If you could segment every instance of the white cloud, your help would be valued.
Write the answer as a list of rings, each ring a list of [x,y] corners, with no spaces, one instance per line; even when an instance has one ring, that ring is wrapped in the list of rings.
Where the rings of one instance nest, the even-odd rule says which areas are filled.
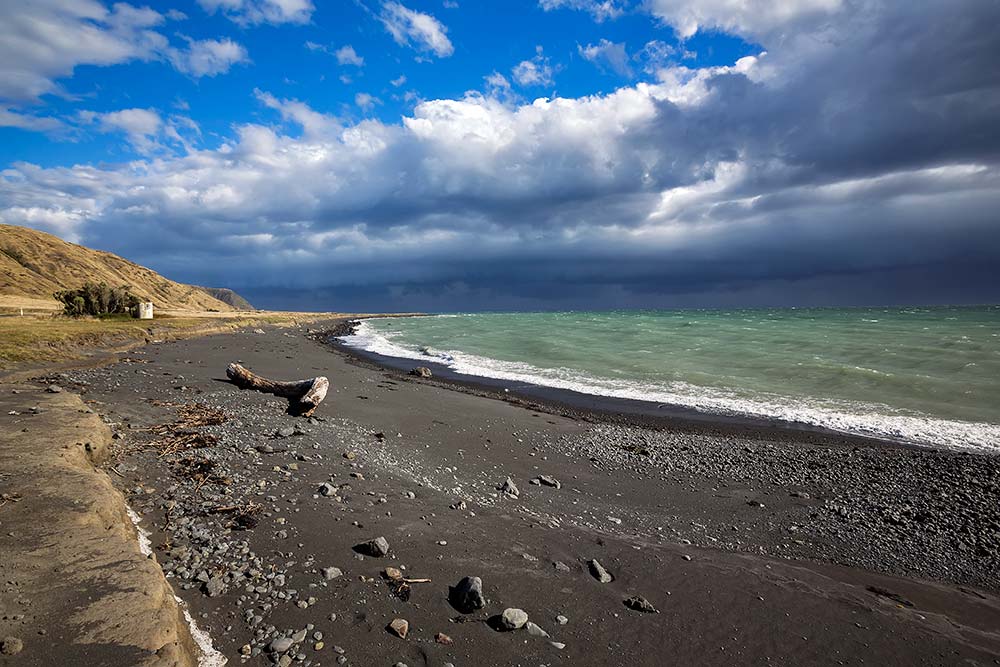
[[[20,113],[9,108],[0,107],[0,127],[13,127],[35,131],[46,132],[53,132],[65,129],[64,123],[56,118]]]
[[[110,10],[94,0],[34,0],[29,3],[0,3],[0,101],[16,104],[35,102],[46,94],[68,95],[57,81],[72,75],[76,67],[82,65],[110,66],[137,60],[144,61],[165,60],[191,76],[213,75],[226,71],[229,66],[246,58],[246,50],[231,40],[189,40],[186,48],[172,47],[167,37],[159,31],[169,18],[177,19],[176,12],[166,16],[146,7],[140,8],[124,3],[116,3]]]
[[[345,45],[335,51],[334,55],[340,65],[351,65],[361,67],[364,63],[364,59],[355,52],[354,48],[350,45]]]
[[[243,46],[227,38],[223,40],[206,39],[202,40],[194,40],[188,39],[188,48],[178,49],[171,48],[168,52],[168,57],[176,69],[181,72],[197,78],[206,76],[210,77],[225,73],[235,64],[245,63],[249,61],[248,53]]]
[[[89,111],[79,112],[78,117],[82,125],[95,125],[99,131],[106,133],[123,133],[128,141],[137,152],[144,155],[150,155],[168,150],[168,144],[177,144],[186,151],[192,150],[192,146],[182,134],[200,135],[200,130],[197,124],[189,118],[176,116],[165,121],[155,109],[130,108],[111,112],[101,113]]]
[[[761,39],[781,32],[803,19],[824,18],[842,7],[844,0],[785,0],[778,2],[771,0],[649,0],[649,10],[663,21],[672,26],[680,37],[686,39],[703,29],[718,29],[754,39]]]
[[[393,87],[399,87],[406,83],[407,79],[405,75],[401,74],[396,78],[391,80],[390,83]]]
[[[410,9],[397,2],[387,2],[383,4],[380,20],[397,43],[401,45],[410,45],[421,51],[428,51],[441,58],[451,56],[455,50],[447,35],[447,28],[433,16]]]
[[[564,8],[586,11],[592,15],[596,21],[601,22],[608,19],[616,19],[624,13],[624,2],[617,0],[539,0],[539,5],[547,12],[555,9]]]
[[[623,43],[613,43],[606,39],[602,39],[596,44],[589,44],[585,46],[578,45],[578,50],[581,56],[603,69],[608,69],[624,77],[630,77],[633,73],[629,61],[629,56]]]
[[[547,57],[543,55],[542,46],[537,46],[536,51],[536,56],[530,60],[524,60],[514,67],[511,73],[514,80],[521,86],[547,86],[552,84],[554,71]]]
[[[374,106],[382,104],[382,102],[379,98],[375,97],[368,93],[360,92],[355,95],[355,102],[357,106],[363,110],[368,111],[372,110]]]
[[[211,13],[221,12],[235,22],[241,25],[296,23],[300,24],[309,22],[314,8],[311,0],[198,0],[199,4],[207,11]]]

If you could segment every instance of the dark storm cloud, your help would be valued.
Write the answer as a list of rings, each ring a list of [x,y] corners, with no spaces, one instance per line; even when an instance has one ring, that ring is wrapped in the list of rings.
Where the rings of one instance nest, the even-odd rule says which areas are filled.
[[[557,307],[726,304],[744,299],[766,304],[839,301],[996,300],[1000,295],[1000,234],[996,211],[1000,210],[1000,66],[1000,2],[838,2],[816,0],[778,20],[761,11],[726,19],[693,4],[678,15],[675,3],[650,3],[651,10],[684,32],[696,23],[741,31],[767,52],[724,69],[664,68],[657,81],[590,98],[549,100],[516,107],[482,96],[424,102],[398,126],[367,121],[351,126],[259,92],[258,98],[300,127],[302,136],[259,125],[244,126],[228,146],[121,168],[40,169],[26,165],[7,171],[0,182],[0,220],[50,228],[137,259],[182,280],[241,287],[273,307],[310,284],[330,287],[309,293],[317,307],[423,309]]]

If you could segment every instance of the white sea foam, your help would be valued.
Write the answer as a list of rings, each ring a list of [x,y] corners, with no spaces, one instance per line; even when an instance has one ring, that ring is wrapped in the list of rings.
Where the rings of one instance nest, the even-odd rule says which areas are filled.
[[[378,332],[368,321],[362,321],[353,335],[340,338],[347,346],[384,356],[436,362],[443,364],[456,373],[538,385],[595,395],[652,402],[689,408],[712,414],[752,417],[813,425],[841,432],[896,440],[918,445],[1000,454],[1000,425],[996,424],[943,419],[919,414],[905,414],[884,405],[831,401],[766,394],[749,397],[728,391],[680,382],[654,386],[626,380],[592,377],[568,368],[539,368],[526,363],[505,361],[470,354],[457,350],[433,350],[431,355],[394,341],[398,332]]]
[[[199,650],[198,667],[222,667],[227,664],[228,660],[222,653],[215,649],[210,636],[197,625],[186,604],[181,598],[175,595],[175,599],[182,611],[192,637]],[[126,510],[129,517],[136,529],[138,538],[140,553],[148,557],[153,553],[150,538],[150,533],[142,527],[140,518],[132,508],[126,505]]]

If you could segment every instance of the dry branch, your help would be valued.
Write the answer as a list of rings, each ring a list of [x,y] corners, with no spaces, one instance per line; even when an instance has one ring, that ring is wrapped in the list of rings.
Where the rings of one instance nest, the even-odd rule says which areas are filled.
[[[326,377],[321,376],[305,380],[287,382],[272,380],[255,374],[237,363],[231,363],[228,367],[226,373],[233,384],[242,389],[250,389],[283,397],[289,400],[288,412],[293,415],[304,416],[310,416],[324,399],[329,387],[329,382]]]

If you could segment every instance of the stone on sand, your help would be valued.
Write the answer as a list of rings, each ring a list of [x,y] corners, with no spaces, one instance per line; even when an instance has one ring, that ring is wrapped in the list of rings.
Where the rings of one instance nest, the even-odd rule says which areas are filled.
[[[342,569],[335,567],[327,567],[322,569],[323,578],[327,580],[332,580],[337,578],[343,575]]]
[[[391,633],[402,639],[405,639],[409,630],[409,625],[407,619],[397,618],[389,623],[388,629]]]
[[[516,608],[507,608],[501,613],[500,624],[503,629],[509,631],[517,630],[525,626],[528,622],[528,614],[523,610]]]
[[[659,611],[647,600],[644,597],[636,595],[625,599],[624,602],[625,606],[636,611],[647,613],[659,613]]]
[[[464,613],[471,613],[486,606],[482,591],[482,581],[480,577],[472,577],[466,576],[451,590],[451,601],[455,608]]]
[[[385,537],[380,536],[370,541],[355,546],[357,550],[366,555],[376,557],[381,557],[386,556],[389,552],[389,544]]]
[[[593,577],[602,583],[609,583],[614,580],[610,572],[608,572],[600,562],[595,559],[589,561],[588,566]]]
[[[519,495],[519,490],[512,478],[508,477],[505,481],[499,488],[502,493],[512,498],[517,498]]]

